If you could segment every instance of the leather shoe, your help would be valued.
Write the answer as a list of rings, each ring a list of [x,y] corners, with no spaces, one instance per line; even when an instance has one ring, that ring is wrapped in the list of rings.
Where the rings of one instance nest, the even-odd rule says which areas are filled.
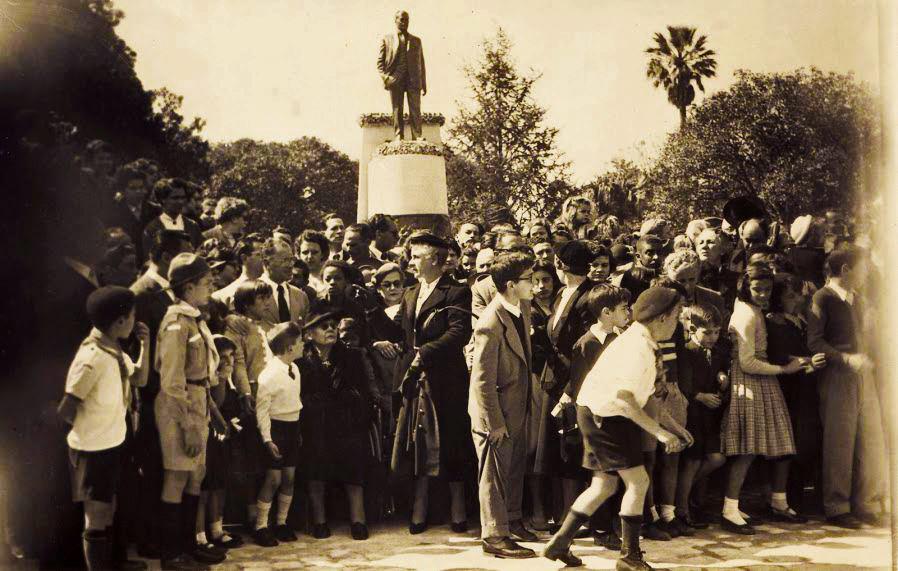
[[[553,561],[561,561],[568,567],[578,567],[584,565],[581,559],[573,555],[569,547],[565,549],[561,549],[560,546],[550,541],[542,551],[542,556]]]
[[[854,515],[855,518],[864,524],[874,527],[888,527],[888,519],[885,514],[867,513],[859,513]]]
[[[538,537],[533,533],[526,529],[521,520],[517,520],[509,523],[509,531],[514,538],[521,541],[532,542],[538,541]]]
[[[352,523],[350,528],[351,532],[351,535],[354,540],[367,540],[369,537],[369,533],[367,525],[365,523],[357,522]]]
[[[694,518],[691,514],[687,514],[683,516],[677,516],[682,522],[689,527],[695,529],[706,529],[710,526],[707,522]]]
[[[797,513],[790,509],[784,510],[779,510],[770,506],[768,515],[768,519],[773,522],[801,524],[807,523],[807,518]]]
[[[486,539],[482,540],[482,547],[484,554],[499,558],[520,559],[536,557],[536,553],[531,549],[521,546],[511,539],[507,537],[493,539]]]
[[[468,530],[468,524],[466,520],[458,522],[451,522],[450,527],[451,531],[455,533],[466,533]]]
[[[266,527],[265,528],[261,528],[255,531],[254,536],[255,543],[262,547],[274,547],[280,544],[274,533],[270,528]]]
[[[274,535],[277,540],[281,542],[292,542],[297,540],[297,537],[294,532],[289,526],[285,525],[277,525],[274,530]]]
[[[668,523],[668,526],[671,527],[675,526],[679,535],[682,536],[690,537],[694,535],[693,529],[689,526],[679,517],[675,517],[672,521]]]
[[[322,523],[318,524],[313,524],[312,529],[312,536],[317,539],[323,539],[327,538],[331,536],[331,531],[327,523]]]
[[[605,531],[603,532],[599,532],[594,535],[594,541],[595,545],[603,547],[609,550],[617,551],[621,551],[621,539],[613,532]]]
[[[658,522],[654,522],[643,526],[641,536],[646,539],[661,541],[670,541],[671,537],[669,533],[657,525]]]
[[[206,564],[215,564],[223,562],[226,558],[226,553],[223,551],[216,548],[210,544],[197,544],[190,550],[189,554],[195,561]]]
[[[863,522],[849,512],[835,516],[829,517],[826,520],[829,524],[847,529],[857,530],[863,527]]]
[[[419,523],[409,522],[409,534],[415,535],[423,533],[427,528],[427,521]]]
[[[243,538],[240,535],[224,533],[221,537],[212,539],[212,544],[225,549],[231,549],[239,547],[244,544]]]
[[[746,524],[741,525],[733,522],[724,517],[721,521],[721,528],[726,531],[737,534],[744,535],[755,535],[756,532],[750,525]]]

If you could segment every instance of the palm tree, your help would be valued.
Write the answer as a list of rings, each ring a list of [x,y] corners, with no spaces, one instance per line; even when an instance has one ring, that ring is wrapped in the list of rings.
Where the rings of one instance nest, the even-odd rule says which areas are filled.
[[[645,50],[651,56],[647,66],[646,75],[652,82],[654,87],[663,87],[667,92],[669,102],[680,111],[681,129],[686,124],[686,108],[694,101],[695,91],[693,81],[703,93],[702,78],[715,77],[717,64],[714,51],[706,48],[707,36],[701,35],[695,40],[696,28],[668,26],[669,40],[661,33],[655,33],[653,38],[656,45]]]

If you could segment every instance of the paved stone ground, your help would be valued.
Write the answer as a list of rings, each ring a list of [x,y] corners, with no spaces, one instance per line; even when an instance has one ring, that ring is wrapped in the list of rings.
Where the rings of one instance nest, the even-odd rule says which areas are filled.
[[[336,527],[331,538],[319,541],[301,533],[297,542],[266,549],[251,544],[231,552],[227,562],[213,567],[215,571],[257,571],[289,569],[316,570],[350,569],[355,570],[447,570],[545,571],[558,569],[562,566],[542,558],[526,560],[502,560],[483,556],[475,529],[464,535],[452,534],[446,526],[432,528],[423,534],[412,537],[399,522],[373,528],[371,538],[366,541],[352,541],[346,527]],[[888,529],[843,530],[816,520],[805,526],[790,526],[783,524],[765,524],[758,527],[761,533],[752,537],[737,536],[713,528],[698,532],[695,537],[675,539],[669,542],[642,541],[647,559],[657,569],[820,569],[891,568],[891,535]],[[576,541],[574,550],[585,562],[585,569],[613,569],[617,554],[595,546],[589,538]],[[17,571],[36,569],[33,564],[20,562],[0,567]],[[543,533],[540,543],[524,544],[538,551],[549,536]],[[156,560],[149,565],[152,571],[160,569]]]

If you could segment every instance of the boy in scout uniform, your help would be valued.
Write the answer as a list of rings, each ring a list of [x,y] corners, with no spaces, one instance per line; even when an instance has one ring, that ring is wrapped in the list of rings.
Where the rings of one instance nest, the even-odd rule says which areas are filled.
[[[211,332],[201,317],[200,308],[208,303],[213,285],[210,269],[204,258],[191,253],[181,253],[172,260],[168,273],[168,279],[176,300],[168,309],[160,325],[155,356],[155,365],[160,375],[160,392],[155,402],[155,415],[160,437],[164,471],[160,528],[162,537],[161,560],[163,570],[198,569],[198,564],[222,562],[225,558],[223,551],[196,543],[195,525],[205,467],[205,457],[209,426],[209,383],[217,383],[216,371],[219,359]]]

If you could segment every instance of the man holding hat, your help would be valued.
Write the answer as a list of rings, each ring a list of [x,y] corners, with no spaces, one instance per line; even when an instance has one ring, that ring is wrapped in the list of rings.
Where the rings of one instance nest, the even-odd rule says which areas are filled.
[[[208,303],[213,285],[210,269],[204,258],[190,253],[180,253],[170,262],[168,280],[176,301],[168,308],[159,328],[154,364],[160,375],[160,391],[155,401],[155,417],[159,433],[164,471],[160,513],[161,549],[162,570],[196,569],[194,560],[201,563],[218,563],[225,559],[223,552],[196,544],[195,525],[205,467],[205,452],[209,426],[209,383],[217,383],[218,354],[210,330],[201,318],[200,308]]]
[[[575,500],[559,530],[546,546],[542,555],[552,560],[560,560],[570,566],[583,565],[570,551],[570,545],[576,532],[618,487],[618,478],[623,480],[626,488],[620,511],[622,535],[621,556],[616,565],[617,570],[651,570],[650,566],[643,560],[639,542],[644,500],[650,478],[644,467],[641,442],[643,430],[655,436],[669,454],[683,450],[685,443],[663,428],[644,412],[643,408],[656,389],[656,381],[661,367],[658,341],[669,339],[675,331],[683,299],[676,290],[663,287],[651,287],[641,294],[633,306],[634,323],[605,350],[585,378],[577,400],[577,418],[581,431],[584,449],[583,466],[592,471],[592,481],[589,487]]]
[[[373,317],[382,322],[383,330],[394,342],[402,342],[409,350],[403,356],[395,371],[394,386],[399,388],[406,379],[413,381],[426,374],[439,428],[439,475],[444,475],[449,482],[451,497],[451,519],[454,530],[463,531],[467,528],[464,495],[463,480],[473,465],[474,453],[470,432],[471,425],[467,410],[469,379],[468,369],[463,351],[471,336],[471,291],[467,286],[459,283],[443,271],[448,253],[447,241],[427,231],[418,231],[410,236],[411,263],[417,271],[419,283],[406,290],[395,318],[389,321],[382,309],[369,310]],[[419,473],[410,527],[411,533],[421,533],[426,527],[428,477]]]

